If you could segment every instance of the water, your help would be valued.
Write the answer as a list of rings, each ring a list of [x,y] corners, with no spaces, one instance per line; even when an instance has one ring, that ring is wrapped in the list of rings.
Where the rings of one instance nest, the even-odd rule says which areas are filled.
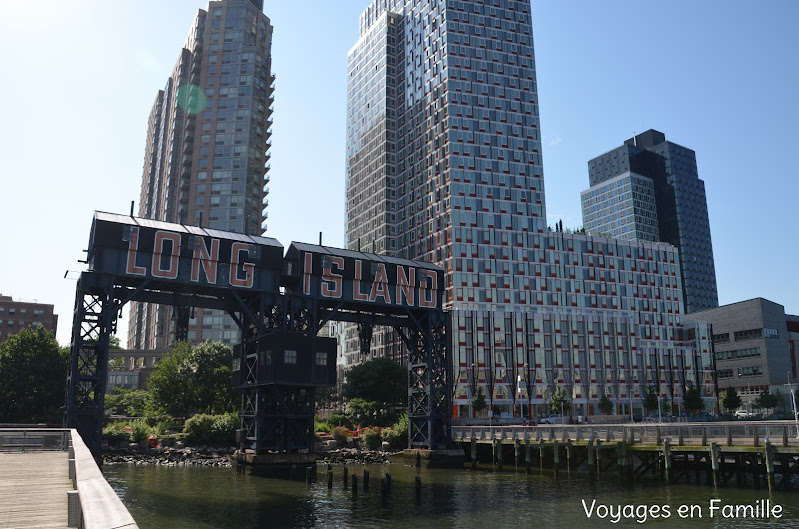
[[[358,474],[358,494],[353,496],[351,488],[343,489],[342,466],[334,466],[334,485],[332,491],[327,488],[326,467],[318,466],[319,482],[310,484],[236,474],[232,469],[212,468],[105,465],[103,472],[142,529],[332,527],[371,528],[381,526],[404,528],[573,528],[595,526],[720,528],[729,527],[782,528],[799,527],[799,492],[769,492],[765,490],[683,485],[665,485],[651,481],[622,486],[614,474],[599,480],[591,480],[583,473],[555,478],[551,473],[478,470],[429,470],[400,465],[354,465],[348,465],[350,477]],[[757,500],[766,499],[783,507],[782,518],[722,518],[719,510],[711,520],[709,508],[711,499],[720,499],[722,505],[753,505]],[[622,519],[616,524],[603,508],[588,519],[581,502],[584,498],[589,509],[592,501],[609,506],[632,505],[638,508],[638,518]],[[391,496],[381,497],[379,478],[391,472],[394,485]],[[693,518],[680,518],[678,508],[683,505],[698,505],[702,516],[695,507]],[[649,514],[654,506],[667,506],[670,517],[655,519]],[[362,492],[363,468],[370,469],[370,492]],[[417,500],[414,485],[417,474],[422,478],[422,496]],[[635,510],[628,507],[628,514],[635,516]],[[649,508],[644,522],[642,510]]]

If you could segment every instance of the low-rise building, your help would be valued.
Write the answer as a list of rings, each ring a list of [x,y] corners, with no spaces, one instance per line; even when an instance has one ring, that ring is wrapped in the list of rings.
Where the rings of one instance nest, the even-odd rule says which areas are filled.
[[[755,399],[766,390],[773,394],[787,395],[797,380],[796,344],[799,340],[799,316],[786,315],[783,305],[761,298],[756,298],[686,315],[686,321],[704,321],[711,324],[718,386],[720,392],[732,387],[742,396],[744,410],[753,411]]]
[[[0,342],[27,327],[43,327],[54,335],[56,334],[58,317],[54,312],[54,306],[36,302],[14,301],[12,297],[0,295]]]

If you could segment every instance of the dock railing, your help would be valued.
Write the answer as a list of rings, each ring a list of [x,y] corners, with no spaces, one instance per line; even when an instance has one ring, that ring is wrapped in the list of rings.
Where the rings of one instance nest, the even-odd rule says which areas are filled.
[[[591,438],[606,441],[626,441],[630,443],[653,444],[661,444],[664,438],[669,438],[673,444],[706,444],[713,441],[723,444],[754,446],[768,438],[773,445],[799,446],[799,435],[795,421],[735,421],[734,422],[686,423],[579,424],[526,426],[520,425],[490,426],[452,426],[452,439],[457,442],[470,441],[473,437],[477,440],[504,439],[537,440],[561,440],[586,441]]]

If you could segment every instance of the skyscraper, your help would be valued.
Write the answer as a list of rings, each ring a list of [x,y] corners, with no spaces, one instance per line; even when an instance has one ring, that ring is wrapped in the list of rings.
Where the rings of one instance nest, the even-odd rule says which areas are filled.
[[[665,140],[664,134],[654,130],[649,130],[626,141],[622,146],[589,161],[589,189],[581,193],[584,227],[590,233],[604,233],[615,237],[668,242],[679,249],[683,284],[683,297],[687,313],[718,307],[718,300],[713,255],[704,182],[698,176],[695,151]]]
[[[271,120],[274,83],[271,67],[272,25],[263,12],[263,0],[220,0],[209,2],[206,10],[199,9],[174,69],[163,90],[159,91],[149,117],[139,209],[140,217],[260,236],[265,229]],[[237,327],[226,315],[211,310],[177,311],[170,307],[131,303],[128,345],[130,349],[158,349],[170,346],[178,338],[195,341],[207,339],[234,344],[238,335]]]
[[[679,256],[672,245],[547,231],[531,9],[529,0],[375,0],[360,17],[360,38],[349,52],[347,126],[347,246],[399,257],[432,261],[445,269],[445,306],[453,311],[452,330],[455,417],[474,413],[469,402],[479,387],[498,412],[519,417],[523,401],[526,415],[540,412],[558,387],[565,388],[575,414],[594,412],[600,396],[608,394],[620,413],[630,413],[650,384],[661,395],[678,403],[688,383],[696,384],[710,403],[714,398],[708,326],[683,326]],[[391,330],[381,329],[371,337],[372,355],[402,355],[402,348]],[[358,331],[352,325],[345,330],[345,356],[359,362]]]

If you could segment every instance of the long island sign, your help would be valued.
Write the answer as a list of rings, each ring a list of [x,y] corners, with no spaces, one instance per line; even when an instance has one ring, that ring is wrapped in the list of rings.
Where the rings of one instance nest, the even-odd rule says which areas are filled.
[[[147,280],[151,288],[161,287],[179,291],[200,291],[206,287],[279,293],[281,286],[294,295],[345,303],[349,305],[374,305],[396,309],[408,308],[438,310],[442,308],[444,274],[441,268],[425,262],[295,242],[291,244],[284,258],[282,245],[274,239],[107,213],[95,212],[90,239],[88,261],[90,270],[117,275],[132,284]]]

